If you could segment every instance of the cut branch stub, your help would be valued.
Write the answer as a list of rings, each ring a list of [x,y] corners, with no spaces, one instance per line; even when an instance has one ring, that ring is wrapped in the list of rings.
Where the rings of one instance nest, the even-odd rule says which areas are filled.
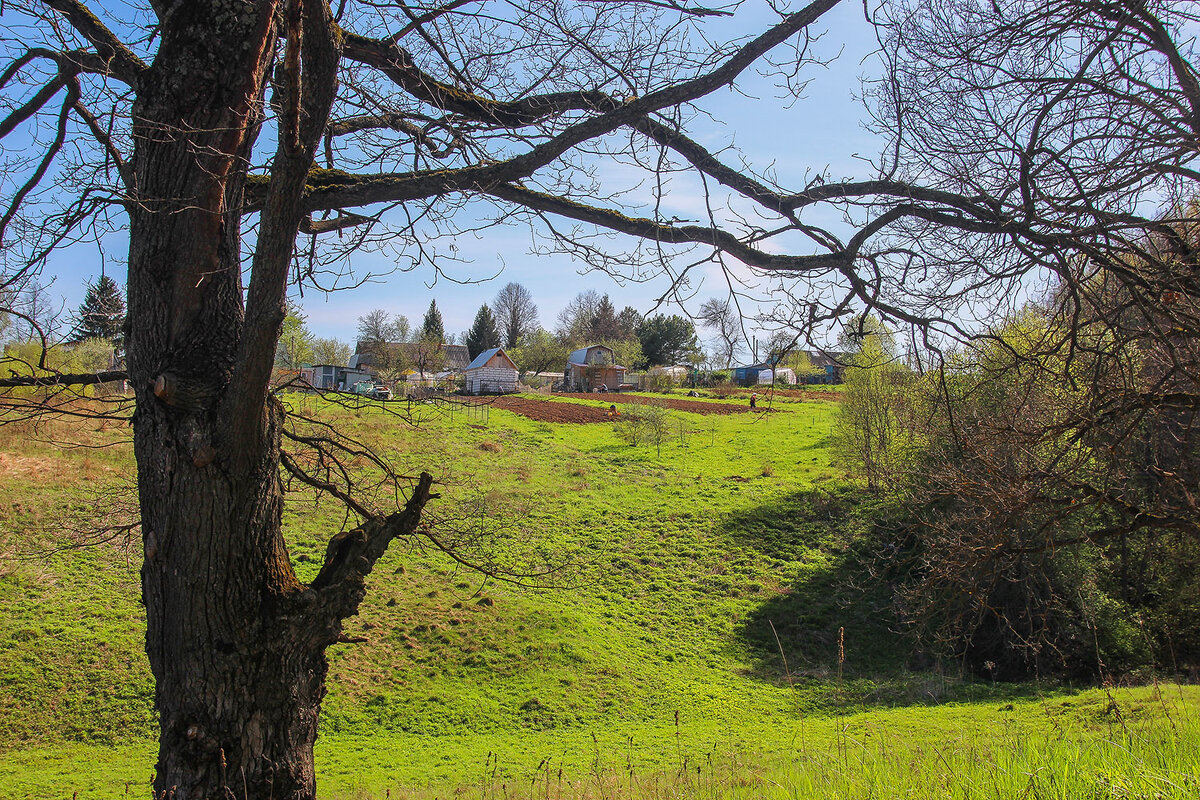
[[[176,377],[167,373],[158,375],[155,380],[153,391],[155,396],[168,405],[174,405],[176,391],[178,383]]]

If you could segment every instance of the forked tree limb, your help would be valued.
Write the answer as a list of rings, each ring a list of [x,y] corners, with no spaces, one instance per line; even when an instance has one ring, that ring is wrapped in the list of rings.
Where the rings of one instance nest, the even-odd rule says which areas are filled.
[[[328,626],[325,630],[335,638],[340,632],[340,621],[356,614],[359,605],[365,594],[365,580],[394,539],[415,535],[421,524],[422,512],[428,501],[437,497],[431,490],[434,478],[428,473],[422,471],[403,509],[387,516],[371,518],[357,528],[337,534],[329,541],[324,562],[317,576],[308,587],[319,598],[317,603],[318,625]]]
[[[108,68],[108,73],[135,88],[148,66],[110,30],[99,19],[89,8],[75,0],[42,0],[46,5],[61,14],[79,34],[94,46]]]

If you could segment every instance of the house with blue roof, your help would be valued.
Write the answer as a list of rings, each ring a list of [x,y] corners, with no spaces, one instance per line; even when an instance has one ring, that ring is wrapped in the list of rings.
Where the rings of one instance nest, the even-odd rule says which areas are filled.
[[[509,393],[516,391],[518,372],[516,365],[502,348],[491,348],[478,354],[463,370],[465,392],[472,395]]]
[[[568,355],[568,362],[564,371],[564,382],[570,390],[589,392],[601,390],[602,386],[606,390],[616,391],[625,380],[626,367],[615,363],[614,351],[608,346],[597,344],[575,350]]]

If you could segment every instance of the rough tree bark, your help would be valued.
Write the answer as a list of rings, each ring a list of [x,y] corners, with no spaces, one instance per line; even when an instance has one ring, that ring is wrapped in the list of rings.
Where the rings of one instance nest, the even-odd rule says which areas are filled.
[[[132,164],[137,202],[130,204],[129,376],[137,397],[134,427],[145,554],[142,577],[148,624],[147,651],[156,683],[155,704],[160,716],[160,746],[154,792],[177,798],[312,798],[316,790],[312,750],[326,677],[325,649],[337,640],[343,619],[357,610],[364,576],[392,536],[414,532],[429,494],[430,477],[424,475],[403,512],[335,539],[320,577],[308,586],[297,580],[286,551],[281,526],[280,443],[281,409],[268,392],[271,358],[283,318],[287,270],[301,214],[296,207],[329,106],[336,60],[324,3],[274,4],[187,4],[177,9],[153,63],[139,75]],[[287,11],[291,41],[308,40],[303,59],[289,50],[277,75],[273,101],[292,117],[291,141],[281,140],[244,307],[239,256],[243,190],[275,41],[275,15]],[[320,35],[329,37],[324,49],[311,44]]]

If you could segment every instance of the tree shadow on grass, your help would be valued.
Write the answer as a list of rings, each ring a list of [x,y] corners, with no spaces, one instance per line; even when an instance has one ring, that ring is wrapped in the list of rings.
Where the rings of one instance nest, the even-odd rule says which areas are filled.
[[[811,709],[916,704],[983,699],[1016,699],[1036,696],[1044,687],[1028,684],[996,684],[965,679],[957,662],[940,660],[919,645],[895,610],[893,582],[881,567],[887,556],[894,554],[887,531],[895,525],[896,508],[852,485],[834,484],[823,488],[801,491],[730,515],[721,525],[725,533],[742,549],[756,552],[788,575],[782,588],[748,613],[737,632],[751,659],[749,674],[763,681],[796,689],[798,703]]]

